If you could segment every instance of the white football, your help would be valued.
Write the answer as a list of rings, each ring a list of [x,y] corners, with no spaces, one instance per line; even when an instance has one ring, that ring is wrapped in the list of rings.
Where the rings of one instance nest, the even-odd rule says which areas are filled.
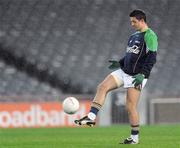
[[[79,102],[76,98],[72,97],[68,97],[63,101],[63,105],[62,103],[63,107],[63,109],[65,113],[69,114],[73,114],[77,112],[79,108]]]

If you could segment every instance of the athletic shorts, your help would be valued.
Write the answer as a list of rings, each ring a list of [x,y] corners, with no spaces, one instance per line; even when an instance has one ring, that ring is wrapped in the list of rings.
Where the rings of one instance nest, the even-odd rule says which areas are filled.
[[[133,85],[132,83],[134,79],[135,78],[131,78],[133,77],[129,75],[124,72],[123,70],[119,69],[111,73],[111,74],[114,78],[119,88],[120,87],[123,85],[124,88],[127,88],[134,87],[134,83]],[[144,79],[142,83],[142,89],[143,89],[147,81],[147,79]]]

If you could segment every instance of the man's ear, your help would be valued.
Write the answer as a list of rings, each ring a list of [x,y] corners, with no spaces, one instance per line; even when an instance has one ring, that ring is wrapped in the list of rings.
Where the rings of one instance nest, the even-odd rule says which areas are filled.
[[[140,21],[145,23],[144,19],[140,19]]]

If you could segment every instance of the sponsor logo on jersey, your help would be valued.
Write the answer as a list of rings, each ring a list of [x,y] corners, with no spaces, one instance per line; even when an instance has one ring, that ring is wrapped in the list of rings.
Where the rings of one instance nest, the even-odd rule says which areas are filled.
[[[141,42],[137,40],[134,42],[139,44]]]
[[[128,46],[126,51],[127,53],[131,53],[138,54],[140,51],[138,46],[136,45],[134,45],[131,47]]]

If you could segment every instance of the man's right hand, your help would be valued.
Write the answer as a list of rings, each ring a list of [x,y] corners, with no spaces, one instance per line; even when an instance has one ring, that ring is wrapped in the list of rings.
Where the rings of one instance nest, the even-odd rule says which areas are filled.
[[[114,60],[110,60],[108,61],[112,64],[107,68],[112,69],[116,69],[120,68],[120,64],[119,61]]]

